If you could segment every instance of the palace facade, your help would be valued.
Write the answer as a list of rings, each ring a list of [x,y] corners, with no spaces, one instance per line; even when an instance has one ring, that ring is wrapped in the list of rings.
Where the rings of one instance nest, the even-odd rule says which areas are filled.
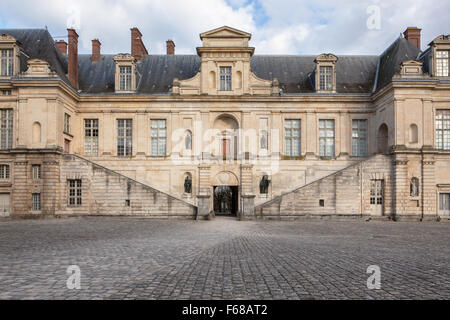
[[[0,29],[0,215],[14,217],[90,215],[124,215],[153,217],[210,218],[220,214],[236,215],[240,219],[272,219],[332,216],[362,218],[432,220],[450,218],[450,38],[447,34],[438,36],[421,52],[420,29],[410,27],[380,55],[338,56],[328,52],[316,56],[296,55],[257,55],[250,45],[251,34],[226,26],[199,34],[203,45],[197,48],[197,55],[176,55],[174,41],[167,41],[167,55],[153,55],[147,51],[138,28],[131,28],[131,53],[102,54],[100,40],[92,39],[92,54],[78,54],[78,33],[69,28],[67,40],[55,41],[46,29]]]

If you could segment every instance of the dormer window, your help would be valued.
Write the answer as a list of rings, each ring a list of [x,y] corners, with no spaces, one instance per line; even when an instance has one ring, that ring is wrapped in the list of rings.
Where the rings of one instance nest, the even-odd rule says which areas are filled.
[[[330,91],[333,90],[332,67],[330,66],[323,66],[319,68],[320,70],[320,90],[326,91]]]
[[[132,67],[130,66],[121,66],[120,69],[120,76],[119,74],[120,82],[120,91],[130,91],[131,89]]]
[[[231,67],[220,67],[220,90],[223,91],[231,91],[232,89],[232,82],[231,71]]]
[[[119,54],[113,57],[116,64],[115,75],[115,91],[122,93],[130,93],[135,92],[136,88],[136,84],[135,59],[132,55],[128,54]]]
[[[436,75],[439,76],[444,76],[446,77],[450,75],[449,66],[449,59],[450,55],[448,50],[437,50],[436,53]]]
[[[1,49],[0,52],[0,62],[1,60],[0,67],[0,75],[3,76],[12,76],[14,72],[14,50],[12,49]]]
[[[336,93],[336,78],[335,65],[338,59],[335,55],[331,54],[321,54],[313,61],[316,63],[315,78],[315,85],[317,93]]]

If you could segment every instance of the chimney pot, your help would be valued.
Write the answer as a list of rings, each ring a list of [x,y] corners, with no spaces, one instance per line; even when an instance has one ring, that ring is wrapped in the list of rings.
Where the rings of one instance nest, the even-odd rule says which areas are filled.
[[[416,27],[408,27],[403,33],[406,40],[407,40],[414,45],[419,49],[421,49],[421,29],[420,29]]]
[[[57,47],[62,54],[67,55],[67,47],[68,45],[66,41],[64,40],[59,40],[55,41],[55,43]]]
[[[78,36],[77,32],[73,29],[67,29],[68,33],[68,77],[70,82],[75,89],[78,89]]]
[[[92,53],[91,60],[94,62],[99,60],[101,55],[101,42],[97,39],[93,39],[92,42]]]
[[[142,34],[137,27],[130,28],[131,32],[131,55],[134,56],[137,61],[141,61],[143,54],[147,55],[149,53],[148,52],[142,40]]]
[[[175,53],[175,45],[174,41],[169,39],[169,40],[166,41],[167,53],[167,55],[174,55]]]

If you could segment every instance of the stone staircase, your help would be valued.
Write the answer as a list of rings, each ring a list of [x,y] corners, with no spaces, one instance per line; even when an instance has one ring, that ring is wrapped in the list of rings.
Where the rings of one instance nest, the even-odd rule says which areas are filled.
[[[391,195],[392,185],[392,161],[390,156],[384,155],[375,155],[366,159],[288,192],[278,196],[270,200],[255,207],[255,217],[263,219],[293,219],[303,217],[317,217],[322,218],[333,217],[357,218],[370,217],[371,213],[370,200],[370,179],[381,179],[385,180],[385,211],[384,216],[389,216],[392,199]]]

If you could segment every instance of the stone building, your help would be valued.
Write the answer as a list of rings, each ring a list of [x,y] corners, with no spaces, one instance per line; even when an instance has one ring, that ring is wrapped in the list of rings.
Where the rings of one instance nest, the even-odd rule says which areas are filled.
[[[443,219],[450,215],[450,85],[449,62],[450,40],[448,35],[437,36],[423,52],[420,48],[420,28],[409,28],[380,55],[362,56],[337,56],[333,54],[278,56],[254,54],[255,48],[249,46],[251,34],[228,27],[223,27],[200,34],[202,45],[197,48],[197,55],[176,55],[174,41],[167,41],[167,55],[155,55],[148,52],[137,28],[131,28],[131,53],[102,54],[100,40],[92,39],[92,54],[78,54],[78,33],[68,28],[68,41],[54,41],[46,29],[0,29],[0,212],[5,216],[132,215],[154,217],[212,218],[216,214],[232,214],[241,219],[268,218],[295,218],[305,216],[339,216],[373,218]]]

